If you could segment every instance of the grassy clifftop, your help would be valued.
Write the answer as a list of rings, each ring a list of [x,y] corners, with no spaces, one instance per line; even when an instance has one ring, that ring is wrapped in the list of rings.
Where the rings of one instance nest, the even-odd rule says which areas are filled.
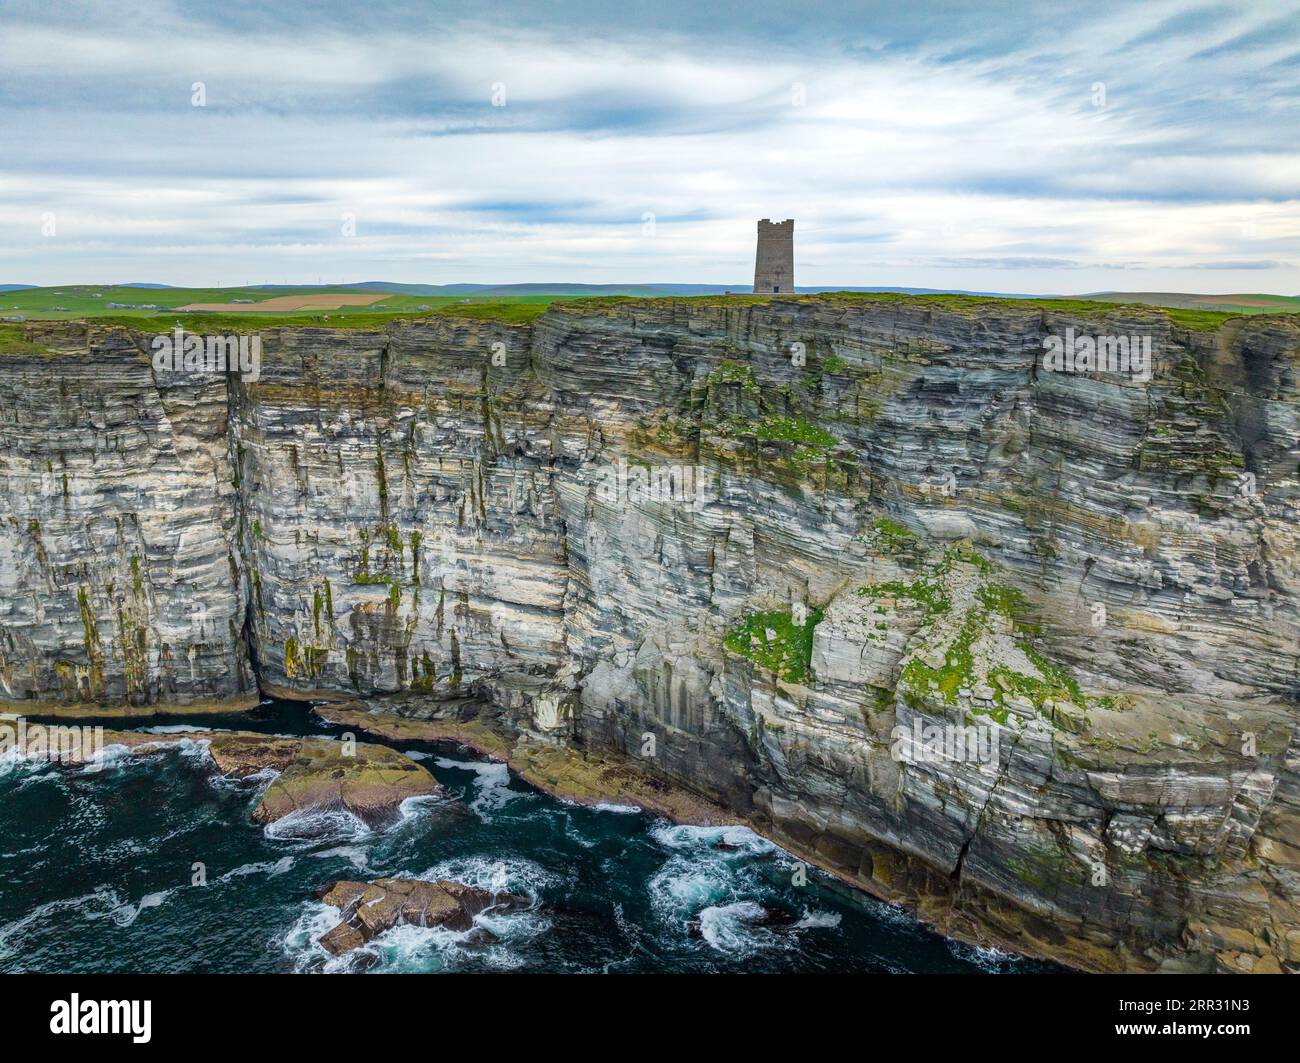
[[[381,307],[346,307],[341,310],[283,313],[256,312],[190,313],[171,310],[70,314],[38,316],[34,320],[84,321],[102,325],[116,325],[147,332],[168,332],[178,324],[195,333],[218,334],[245,333],[284,327],[381,330],[395,322],[451,318],[519,324],[531,323],[552,308],[564,312],[588,314],[630,306],[648,308],[681,304],[740,308],[780,302],[848,308],[868,306],[929,309],[970,316],[1026,310],[1099,320],[1122,310],[1165,314],[1177,328],[1212,332],[1237,315],[1229,312],[1098,300],[1038,298],[1003,298],[948,294],[920,295],[893,293],[833,292],[791,296],[741,295],[711,295],[646,299],[626,296],[578,297],[533,296],[489,301],[445,300],[435,306],[427,299],[416,307],[390,306],[388,299]],[[43,348],[24,339],[23,321],[0,321],[0,353],[39,353]]]

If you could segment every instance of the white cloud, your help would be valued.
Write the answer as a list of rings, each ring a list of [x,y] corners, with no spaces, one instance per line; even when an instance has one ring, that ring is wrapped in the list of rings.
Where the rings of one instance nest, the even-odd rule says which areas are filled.
[[[578,22],[553,31],[452,21],[434,34],[322,17],[295,27],[204,24],[164,4],[139,23],[107,16],[59,26],[37,9],[9,20],[0,48],[0,280],[34,283],[141,280],[194,284],[297,280],[689,282],[743,283],[752,268],[753,219],[795,216],[800,284],[903,285],[1044,292],[1217,286],[1300,292],[1300,146],[1296,95],[1271,65],[1288,55],[1285,37],[1247,52],[1195,57],[1278,16],[1241,14],[1125,51],[1124,44],[1182,10],[1170,3],[1114,14],[1085,25],[948,60],[958,28],[858,53],[832,38],[816,49],[731,35],[598,33]],[[208,108],[190,106],[192,81],[206,81]],[[491,85],[505,82],[508,106],[491,106]],[[42,215],[58,215],[58,236],[41,236]],[[341,214],[356,214],[357,236],[341,236]],[[1106,106],[1092,105],[1096,83],[1106,83]],[[658,218],[652,237],[641,230],[646,211]]]

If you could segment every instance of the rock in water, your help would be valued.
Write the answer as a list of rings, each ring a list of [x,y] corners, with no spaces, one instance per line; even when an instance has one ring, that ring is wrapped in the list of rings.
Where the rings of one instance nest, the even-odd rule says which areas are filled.
[[[442,788],[426,769],[388,747],[365,744],[352,745],[323,739],[286,738],[246,732],[190,732],[175,734],[104,731],[104,746],[124,746],[133,753],[140,754],[190,741],[206,741],[215,766],[225,776],[242,779],[267,770],[279,773],[252,814],[257,823],[269,823],[297,811],[347,810],[371,826],[381,826],[395,818],[402,802],[411,797],[443,794]],[[86,758],[80,754],[68,763],[82,763]]]
[[[286,739],[248,733],[216,733],[209,738],[209,753],[223,775],[238,778],[244,778],[267,769],[283,772],[299,754],[303,742],[298,739]]]
[[[294,812],[340,809],[350,812],[371,826],[381,825],[395,818],[402,802],[408,798],[441,794],[443,790],[427,770],[396,751],[380,746],[357,744],[349,756],[347,746],[341,743],[316,739],[302,740],[293,758],[267,789],[253,814],[254,822],[270,823]]]
[[[474,916],[487,909],[516,910],[530,905],[528,898],[506,893],[493,893],[448,880],[429,881],[401,879],[381,879],[371,883],[341,880],[322,892],[321,901],[339,909],[343,917],[341,922],[321,937],[320,944],[333,955],[339,955],[364,944],[395,925],[406,924],[424,927],[444,927],[457,932],[468,931],[475,935],[474,945],[492,940],[486,932],[479,934],[473,924]]]

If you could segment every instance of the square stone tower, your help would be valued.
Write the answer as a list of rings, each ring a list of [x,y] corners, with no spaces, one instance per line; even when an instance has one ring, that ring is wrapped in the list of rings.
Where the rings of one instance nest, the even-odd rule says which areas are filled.
[[[793,246],[794,219],[774,223],[767,218],[757,222],[757,245],[754,294],[794,293]]]

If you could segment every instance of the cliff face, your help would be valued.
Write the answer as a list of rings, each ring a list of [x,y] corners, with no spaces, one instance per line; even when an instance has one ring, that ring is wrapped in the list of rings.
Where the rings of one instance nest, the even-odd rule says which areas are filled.
[[[260,381],[157,379],[138,339],[119,329],[37,325],[1,380],[0,466],[7,480],[0,540],[0,681],[9,700],[153,703],[239,696],[255,686],[296,697],[362,695],[408,715],[459,715],[486,704],[501,726],[526,738],[636,758],[650,772],[721,801],[806,857],[948,929],[1098,969],[1271,969],[1300,962],[1300,744],[1297,733],[1297,460],[1300,456],[1299,325],[1282,318],[1234,319],[1213,332],[1180,328],[1161,312],[1120,309],[1102,318],[1071,317],[1007,303],[962,310],[921,302],[823,298],[558,305],[529,326],[440,318],[370,332],[297,328],[266,332]],[[1044,372],[1043,339],[1067,331],[1150,338],[1151,379]],[[937,755],[899,735],[949,735],[966,726],[981,740],[979,756]]]
[[[237,497],[229,448],[228,390],[223,379],[157,378],[137,339],[124,332],[54,324],[38,327],[40,341],[0,355],[0,631],[0,697],[14,711],[31,711],[42,702],[113,704],[238,698],[256,693],[244,636],[244,597],[238,588]]]

